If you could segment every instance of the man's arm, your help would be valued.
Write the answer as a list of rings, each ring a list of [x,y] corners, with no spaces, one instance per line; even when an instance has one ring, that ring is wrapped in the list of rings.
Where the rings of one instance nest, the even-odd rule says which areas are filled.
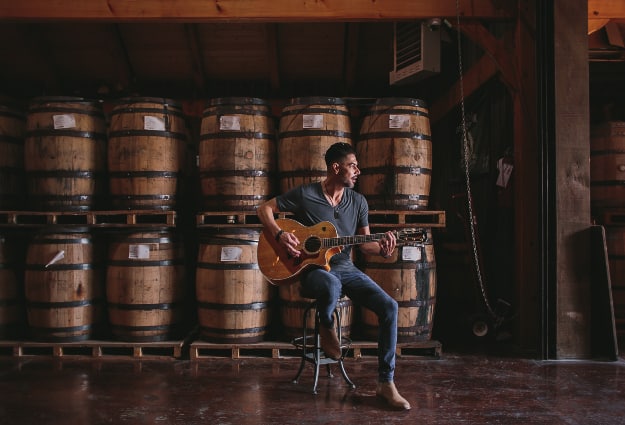
[[[280,212],[277,203],[276,198],[273,198],[257,207],[257,215],[266,230],[269,234],[275,238],[279,231],[281,230],[274,218],[274,214]]]
[[[383,239],[376,241],[368,242],[360,245],[360,249],[364,254],[369,255],[380,255],[386,258],[390,256],[393,252],[396,246],[396,238],[394,234],[390,231],[388,231]],[[370,235],[370,230],[369,226],[358,228],[357,233],[361,235]]]
[[[257,207],[257,214],[264,227],[264,231],[267,232],[269,237],[275,238],[278,243],[284,245],[291,256],[298,257],[302,253],[297,248],[299,244],[299,241],[293,233],[283,232],[274,218],[274,214],[280,212],[280,210],[277,204],[276,198],[273,198]]]

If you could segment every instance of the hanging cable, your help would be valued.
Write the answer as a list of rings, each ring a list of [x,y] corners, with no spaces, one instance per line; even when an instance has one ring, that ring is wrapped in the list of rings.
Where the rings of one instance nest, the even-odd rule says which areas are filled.
[[[466,125],[465,108],[463,78],[462,53],[460,25],[460,0],[456,0],[456,14],[458,57],[460,97],[462,138],[464,159],[466,187],[467,193],[468,213],[469,217],[471,240],[476,273],[481,292],[488,312],[495,321],[501,321],[491,306],[487,294],[485,286],[483,281],[479,258],[475,233],[476,233],[471,188],[470,184],[469,161],[469,152],[467,130]]]

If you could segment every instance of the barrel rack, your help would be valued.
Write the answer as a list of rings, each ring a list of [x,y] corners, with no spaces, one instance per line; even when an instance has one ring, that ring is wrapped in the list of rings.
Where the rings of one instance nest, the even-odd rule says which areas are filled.
[[[184,339],[172,341],[134,342],[90,340],[66,342],[44,342],[13,340],[0,340],[0,357],[26,358],[45,357],[60,359],[123,359],[138,360],[187,359],[194,361],[217,358],[229,358],[234,359],[258,357],[269,357],[275,359],[282,359],[299,357],[295,347],[288,342],[266,341],[251,343],[213,343],[199,340],[197,330],[191,330]],[[32,211],[0,211],[0,228],[26,228],[53,225],[78,225],[99,228],[132,227],[176,227],[176,211],[146,210],[123,210],[119,211],[36,212]],[[409,211],[387,210],[371,210],[369,215],[371,228],[396,228],[417,227],[440,228],[445,227],[445,212],[424,210]],[[200,212],[196,214],[196,228],[253,227],[263,227],[254,211],[230,211],[226,212]],[[438,358],[442,355],[442,344],[434,340],[397,344],[397,356],[402,357],[415,356],[419,357]],[[353,341],[346,357],[354,360],[377,355],[377,343],[372,341]],[[276,217],[285,218],[290,214],[280,213]]]

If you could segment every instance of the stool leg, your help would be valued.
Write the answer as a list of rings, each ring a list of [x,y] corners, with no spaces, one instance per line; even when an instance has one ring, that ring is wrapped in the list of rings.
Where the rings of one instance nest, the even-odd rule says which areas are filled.
[[[343,363],[345,352],[342,352],[342,355],[338,362],[341,374],[346,382],[350,387],[350,388],[355,389],[356,387],[355,385],[348,376],[344,367],[344,361]],[[341,314],[338,308],[334,312],[336,318],[335,322],[337,326],[337,335],[342,348],[342,333],[341,329],[342,327],[341,318]]]
[[[331,364],[338,363],[341,374],[348,385],[353,389],[357,386],[351,381],[346,372],[343,361],[345,353],[342,349],[340,360],[335,361],[328,358],[321,359],[321,355],[322,351],[319,331],[320,321],[320,314],[314,301],[305,310],[303,316],[302,356],[298,372],[292,382],[297,383],[307,361],[312,362],[314,366],[314,380],[312,393],[317,395],[317,390],[321,364],[325,364],[328,373],[328,377],[332,378],[333,376],[331,368]],[[314,333],[312,336],[312,343],[309,351],[308,348],[307,319],[313,308],[315,308],[314,327]],[[341,314],[337,307],[334,312],[337,336],[342,348],[341,321]],[[294,339],[296,342],[299,338]]]
[[[298,383],[299,379],[304,368],[307,360],[307,337],[308,339],[307,330],[307,320],[309,313],[310,315],[311,305],[305,309],[303,316],[303,323],[302,327],[303,331],[302,344],[302,355],[300,364],[299,369],[295,377],[292,382],[294,383]]]
[[[314,345],[314,351],[313,355],[314,359],[314,373],[313,394],[317,394],[317,389],[319,377],[320,365],[321,349],[319,329],[319,318],[320,316],[317,308],[315,316]]]

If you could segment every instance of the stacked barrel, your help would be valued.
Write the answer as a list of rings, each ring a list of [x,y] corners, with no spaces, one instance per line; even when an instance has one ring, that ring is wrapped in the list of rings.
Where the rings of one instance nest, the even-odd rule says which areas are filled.
[[[278,168],[280,176],[280,191],[285,192],[299,185],[323,180],[327,173],[324,155],[327,149],[336,142],[342,142],[353,145],[350,110],[344,99],[333,97],[302,97],[291,99],[287,105],[283,107],[280,118],[280,129],[278,145]],[[285,337],[290,338],[301,336],[302,318],[304,310],[314,300],[301,296],[299,282],[291,286],[283,286],[279,287],[280,313]],[[338,305],[342,312],[342,335],[349,337],[351,332],[352,317],[352,300],[343,296]],[[308,318],[306,326],[310,335],[314,329],[314,310]]]
[[[257,251],[262,229],[254,213],[260,204],[301,184],[318,182],[326,177],[325,151],[336,142],[348,143],[356,148],[361,172],[357,189],[366,196],[371,212],[408,212],[428,208],[431,167],[431,142],[427,108],[419,99],[383,98],[368,106],[360,117],[359,131],[354,130],[355,115],[345,98],[315,96],[290,98],[277,113],[275,104],[253,97],[225,97],[208,99],[199,118],[199,133],[192,137],[182,105],[171,99],[155,97],[124,97],[108,104],[78,97],[41,97],[33,99],[25,112],[0,105],[0,180],[0,208],[72,214],[101,210],[144,212],[169,212],[181,209],[180,185],[189,175],[197,179],[197,208],[227,219],[184,232],[172,225],[127,223],[109,227],[84,224],[50,224],[31,228],[20,259],[11,239],[0,234],[0,331],[7,335],[23,321],[31,338],[42,341],[74,341],[98,338],[135,342],[160,341],[181,337],[197,324],[200,338],[214,343],[248,343],[274,338],[288,340],[300,336],[303,312],[312,300],[301,295],[299,283],[278,287],[270,284],[259,270]],[[354,255],[354,260],[400,304],[398,339],[406,342],[430,339],[436,292],[434,248],[430,241],[420,246],[399,246],[390,259]],[[350,298],[339,299],[343,335],[351,336],[354,321],[361,319],[354,331],[369,339],[377,339],[377,319],[367,310],[355,310]],[[196,171],[184,176],[190,138],[197,143]],[[238,221],[242,214],[256,219],[252,222]],[[371,228],[373,232],[388,230],[379,224]],[[17,186],[25,180],[27,191]],[[390,223],[388,228],[399,228],[398,223]],[[312,317],[307,326],[312,332]]]
[[[592,213],[605,228],[607,249],[616,328],[619,338],[623,338],[625,334],[625,121],[607,121],[592,127],[590,143],[591,151],[590,162],[591,192],[591,203]]]
[[[368,199],[370,210],[411,211],[428,209],[432,163],[432,144],[428,110],[426,104],[421,99],[405,98],[380,98],[363,114],[356,150],[362,175],[358,179],[358,189]],[[386,259],[376,256],[363,256],[362,268],[399,304],[398,323],[398,342],[428,341],[431,337],[437,289],[435,257],[431,229],[427,229],[428,239],[426,244],[418,246],[399,246],[390,258]],[[363,333],[369,338],[377,338],[377,320],[372,311],[362,308]]]
[[[270,106],[266,101],[256,98],[234,97],[210,99],[202,115],[198,162],[201,190],[202,207],[210,211],[220,211],[225,214],[246,211],[251,213],[261,204],[275,195],[276,179],[276,151],[275,128]],[[205,229],[199,237],[199,242],[195,288],[200,332],[201,338],[215,343],[257,342],[266,338],[270,331],[275,290],[263,277],[259,270],[256,252],[261,229],[233,224],[225,228],[216,227]]]
[[[155,341],[182,336],[189,326],[184,320],[187,299],[185,278],[184,244],[179,233],[169,226],[152,225],[145,227],[119,225],[105,230],[93,228],[85,224],[54,224],[33,226],[22,250],[14,234],[0,234],[0,327],[3,337],[17,338],[27,335],[37,341],[75,341],[98,338],[113,338],[124,341]],[[178,180],[188,135],[186,118],[179,103],[165,98],[128,97],[115,101],[109,115],[105,114],[102,102],[78,97],[58,96],[33,98],[24,112],[8,104],[0,106],[0,180],[0,209],[48,212],[62,216],[97,210],[169,211],[176,208]]]

